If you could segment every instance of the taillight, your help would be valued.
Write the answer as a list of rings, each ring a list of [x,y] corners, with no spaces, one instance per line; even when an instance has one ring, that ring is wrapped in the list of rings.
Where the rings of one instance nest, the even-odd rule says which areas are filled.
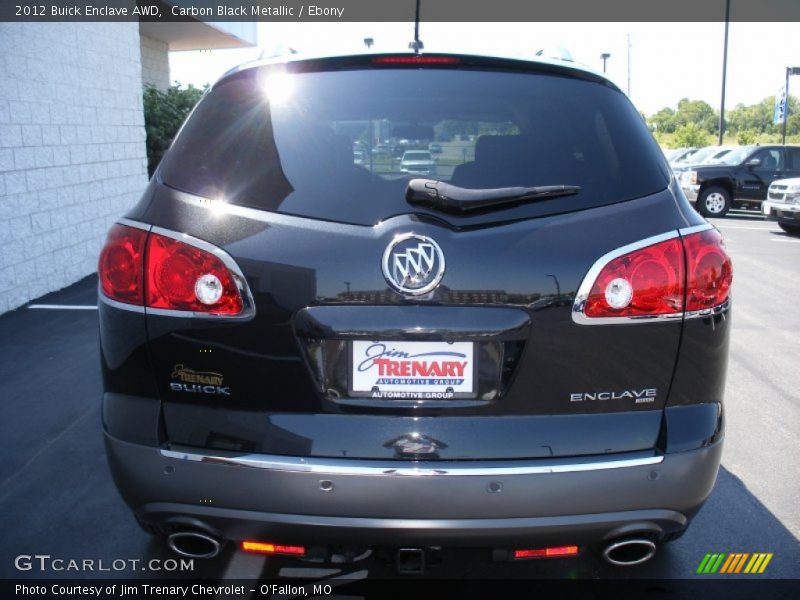
[[[587,317],[624,317],[678,313],[683,312],[683,292],[685,279],[683,249],[679,239],[674,238],[627,253],[612,260],[599,273],[589,294],[584,311]]]
[[[666,234],[630,247],[626,247],[603,258],[592,268],[578,291],[573,312],[573,319],[579,323],[610,323],[609,319],[642,320],[648,317],[679,318],[683,316],[700,316],[728,301],[732,279],[731,261],[725,251],[721,235],[713,227],[700,231]]]
[[[98,270],[103,294],[113,300],[159,310],[181,311],[233,317],[243,313],[244,301],[236,278],[220,257],[213,252],[181,240],[129,226],[116,224],[112,227],[100,256]]]
[[[728,299],[732,280],[732,265],[730,259],[725,251],[722,236],[715,228],[685,236],[683,240],[686,251],[687,272],[686,311],[695,311],[709,309],[720,305]]]
[[[143,264],[147,231],[122,225],[116,224],[109,231],[105,245],[100,255],[98,267],[99,279],[103,293],[110,299],[129,304],[142,305],[144,285],[143,278]]]
[[[232,275],[220,258],[199,248],[159,234],[151,233],[147,244],[146,307],[197,312],[204,312],[220,315],[235,315],[241,313],[243,306],[242,297]]]

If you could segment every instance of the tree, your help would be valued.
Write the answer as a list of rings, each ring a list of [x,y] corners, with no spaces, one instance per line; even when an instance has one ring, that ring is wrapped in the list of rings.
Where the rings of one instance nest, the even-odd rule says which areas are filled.
[[[684,98],[678,102],[678,109],[674,117],[674,121],[677,129],[684,125],[694,124],[703,130],[709,133],[718,133],[718,113],[707,103],[701,100],[691,100]]]
[[[174,137],[190,112],[200,99],[208,86],[201,89],[190,84],[187,88],[181,88],[177,81],[176,84],[163,91],[151,85],[145,87],[143,99],[148,163],[148,172],[151,177],[163,155],[169,147]]]
[[[702,129],[695,123],[688,123],[678,128],[675,133],[675,142],[678,147],[700,147],[708,144],[708,133]]]
[[[657,131],[663,133],[672,133],[676,130],[675,119],[675,111],[670,108],[665,107],[653,115],[648,120],[651,130],[655,129]]]
[[[749,129],[739,130],[737,137],[737,143],[740,145],[750,145],[755,143],[757,138],[757,134],[755,130]]]

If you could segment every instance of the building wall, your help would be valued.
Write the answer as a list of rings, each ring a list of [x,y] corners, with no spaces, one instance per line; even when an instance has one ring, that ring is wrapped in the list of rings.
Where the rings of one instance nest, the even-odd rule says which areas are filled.
[[[142,103],[142,73],[138,23],[0,23],[0,313],[19,306],[43,294],[66,286],[93,272],[108,226],[138,200],[147,182],[145,138]]]
[[[168,44],[159,40],[141,35],[140,37],[141,55],[142,81],[144,85],[153,85],[162,90],[170,87],[169,48]]]

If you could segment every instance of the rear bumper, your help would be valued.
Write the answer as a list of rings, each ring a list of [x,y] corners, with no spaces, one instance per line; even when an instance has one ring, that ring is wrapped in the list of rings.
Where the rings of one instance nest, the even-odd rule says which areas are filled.
[[[768,200],[762,203],[762,212],[768,220],[795,223],[800,224],[800,205],[772,202]]]
[[[106,434],[106,446],[111,469],[121,494],[140,519],[150,523],[202,528],[227,539],[257,538],[310,545],[326,544],[479,546],[506,547],[518,542],[590,544],[628,533],[650,532],[658,538],[684,529],[712,490],[720,462],[721,442],[699,449],[657,457],[640,453],[573,461],[508,461],[503,463],[427,463],[413,475],[407,462],[392,463],[341,459],[318,461],[249,455],[245,460],[228,460],[236,455],[203,455],[187,449],[163,450],[119,440]]]

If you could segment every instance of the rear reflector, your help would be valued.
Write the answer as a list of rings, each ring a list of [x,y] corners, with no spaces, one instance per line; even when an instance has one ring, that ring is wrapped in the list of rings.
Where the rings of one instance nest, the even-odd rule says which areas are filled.
[[[534,549],[526,549],[514,550],[513,555],[513,559],[539,558],[546,557],[573,556],[578,554],[578,546],[561,546],[557,547],[549,547]]]
[[[298,546],[278,545],[266,542],[250,540],[245,540],[241,542],[241,550],[245,552],[264,554],[277,554],[301,556],[306,555],[306,547]]]
[[[431,56],[409,55],[401,55],[397,56],[380,56],[372,59],[372,63],[378,65],[447,65],[460,63],[460,59],[456,57],[446,56]]]
[[[244,307],[242,293],[235,277],[220,257],[214,253],[177,239],[130,226],[117,224],[111,228],[99,260],[98,269],[102,292],[106,297],[119,302],[158,309],[225,316],[241,315]]]
[[[584,323],[596,318],[605,318],[682,317],[684,313],[704,314],[696,311],[705,311],[721,306],[728,300],[732,278],[732,267],[719,232],[713,228],[681,236],[666,234],[657,237],[658,241],[648,245],[647,240],[630,251],[619,255],[619,251],[612,253],[610,259],[603,258],[590,270],[577,295],[574,315],[585,318]]]

